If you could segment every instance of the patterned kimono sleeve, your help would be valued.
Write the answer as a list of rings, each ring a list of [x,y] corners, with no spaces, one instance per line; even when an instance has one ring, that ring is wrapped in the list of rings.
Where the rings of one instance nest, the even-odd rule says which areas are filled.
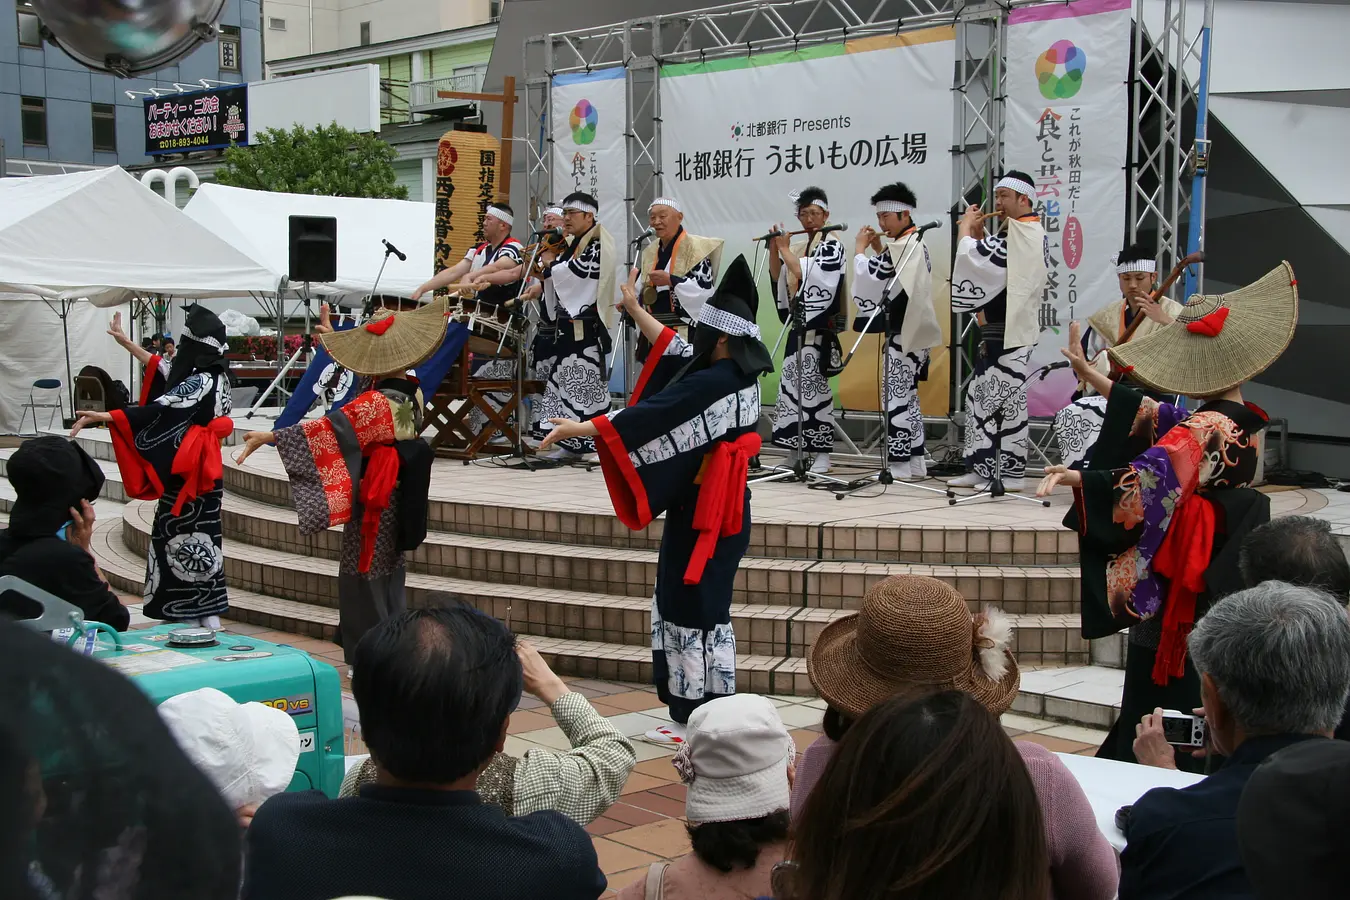
[[[713,270],[711,257],[706,257],[683,276],[672,276],[672,284],[676,299],[680,307],[695,321],[704,305],[713,294],[715,289],[715,274]]]
[[[857,316],[853,326],[854,330],[860,331],[867,326],[868,319],[872,316],[881,300],[886,284],[895,276],[895,268],[888,250],[870,257],[860,253],[854,257],[853,300],[857,309]]]
[[[994,234],[977,241],[971,237],[963,237],[958,244],[953,265],[951,303],[953,313],[972,313],[981,309],[1007,288],[1007,242],[1002,235]]]
[[[574,318],[596,303],[601,269],[600,240],[595,238],[579,255],[553,265],[549,274],[558,303]]]
[[[359,483],[363,452],[375,443],[394,443],[393,415],[388,398],[376,391],[369,391],[320,419],[306,421],[275,432],[277,450],[288,475],[301,533],[307,536],[351,520],[355,492]]]
[[[624,409],[593,419],[598,429],[596,444],[607,486],[618,517],[633,530],[639,530],[688,493],[710,445],[731,430],[755,424],[759,416],[758,385],[753,377],[745,376],[736,366],[715,365],[689,374],[654,395]]]
[[[801,287],[805,306],[805,317],[808,328],[823,327],[822,319],[828,315],[835,306],[845,263],[845,252],[842,243],[836,240],[826,239],[821,242],[810,255],[801,260],[802,283]]]
[[[523,261],[520,244],[513,242],[509,242],[502,245],[496,253],[493,260],[495,262],[503,260],[508,260],[515,264],[520,265]]]

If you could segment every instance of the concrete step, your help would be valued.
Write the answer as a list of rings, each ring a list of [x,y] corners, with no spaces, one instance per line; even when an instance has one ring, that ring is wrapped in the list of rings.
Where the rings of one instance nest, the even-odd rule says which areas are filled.
[[[410,604],[430,604],[442,593],[459,597],[505,621],[522,634],[646,647],[650,640],[650,584],[642,585],[643,594],[629,595],[570,590],[481,580],[483,576],[464,578],[410,571],[406,581]],[[225,568],[228,584],[237,588],[329,608],[337,606],[337,561],[329,558],[240,543],[227,537],[225,544]],[[741,602],[732,605],[732,620],[739,644],[753,655],[803,658],[826,625],[850,613],[845,609]],[[1014,652],[1027,663],[1059,664],[1088,661],[1089,648],[1078,634],[1078,616],[1066,614],[1014,614]],[[132,552],[141,556],[148,551],[154,508],[150,502],[134,502],[125,509],[123,539]]]
[[[558,674],[649,684],[652,678],[652,661],[649,646],[551,636],[528,630],[518,619],[507,624],[528,637]],[[231,585],[229,619],[291,633],[332,641],[339,618],[336,608],[274,597]],[[788,695],[815,695],[806,675],[805,660],[768,655],[741,654],[737,656],[737,690],[758,693]],[[127,546],[117,522],[102,522],[96,527],[95,550],[110,582],[117,590],[140,594],[144,570],[143,554]],[[418,607],[432,596],[425,592],[410,591],[410,604]]]
[[[1020,692],[1012,707],[1013,712],[1031,716],[1104,729],[1110,728],[1118,716],[1123,689],[1124,673],[1123,669],[1091,665],[1035,669],[1022,672]]]
[[[125,493],[120,471],[116,462],[95,457],[95,461],[103,472],[105,480],[100,496],[124,504],[129,499]],[[0,449],[0,476],[8,476],[8,461],[18,448]],[[5,487],[9,486],[6,479]]]
[[[735,581],[736,594],[748,603],[856,610],[868,588],[888,576],[906,574],[925,575],[946,581],[961,592],[975,611],[991,603],[1011,613],[1071,615],[1077,611],[1079,574],[1075,566],[964,566],[831,560],[797,560],[748,556],[743,559]],[[649,595],[656,578],[658,552],[653,550],[584,546],[433,531],[421,547],[407,555],[411,571],[454,578],[606,594]],[[226,537],[255,546],[278,549],[304,556],[340,559],[341,527],[301,537],[295,511],[227,493],[224,503],[223,524]]]

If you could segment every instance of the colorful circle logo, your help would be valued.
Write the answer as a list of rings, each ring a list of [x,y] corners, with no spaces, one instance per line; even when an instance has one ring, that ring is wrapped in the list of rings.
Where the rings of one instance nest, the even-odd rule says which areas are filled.
[[[1061,40],[1056,42],[1036,60],[1035,70],[1041,93],[1047,100],[1061,100],[1070,98],[1077,94],[1081,87],[1086,66],[1086,54],[1069,40]]]
[[[574,142],[579,145],[585,145],[593,142],[596,136],[598,117],[598,113],[595,107],[587,99],[581,99],[574,107],[570,115],[570,125]]]

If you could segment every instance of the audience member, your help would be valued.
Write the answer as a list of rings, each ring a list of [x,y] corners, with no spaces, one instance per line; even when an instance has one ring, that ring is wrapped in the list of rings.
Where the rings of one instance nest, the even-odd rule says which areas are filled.
[[[231,814],[210,783],[184,755],[140,688],[116,671],[22,627],[0,623],[0,833],[0,897],[27,900],[94,898],[113,900],[235,900],[239,891],[240,833]]]
[[[1302,516],[1289,516],[1276,519],[1255,529],[1247,535],[1240,548],[1239,564],[1243,586],[1249,588],[1271,580],[1322,590],[1343,605],[1350,601],[1350,562],[1327,521]],[[1177,752],[1166,742],[1162,730],[1162,709],[1155,709],[1153,713],[1144,716],[1136,731],[1134,750],[1137,761],[1142,764],[1171,769],[1177,768]],[[1350,699],[1334,735],[1338,740],[1350,740]],[[1191,751],[1195,757],[1204,757],[1208,750]]]
[[[239,703],[217,689],[204,688],[170,697],[159,706],[159,713],[188,757],[212,782],[230,807],[235,810],[242,826],[247,827],[260,804],[269,797],[286,790],[294,777],[300,751],[298,729],[290,715],[281,710],[255,702]]]
[[[796,747],[773,704],[765,697],[746,693],[713,700],[691,713],[686,740],[672,761],[687,787],[686,815],[693,852],[668,865],[664,863],[653,864],[646,879],[635,882],[619,893],[619,900],[640,900],[659,897],[663,900],[747,900],[769,894],[772,869],[786,857],[789,822],[788,807]]]
[[[1344,741],[1309,740],[1278,751],[1255,769],[1242,793],[1237,812],[1237,832],[1242,861],[1257,900],[1284,900],[1288,898],[1327,898],[1344,895],[1350,882],[1350,744]]]
[[[7,529],[0,531],[0,576],[15,576],[81,609],[86,620],[105,623],[122,632],[127,629],[131,615],[107,583],[91,551],[95,514],[92,502],[98,498],[105,480],[101,468],[79,445],[63,437],[52,435],[25,440],[8,460],[7,476],[16,494]],[[0,596],[0,611],[18,618],[36,618],[42,613],[37,603],[13,591]]]
[[[946,583],[922,576],[897,576],[880,581],[867,592],[859,613],[830,625],[822,633],[807,658],[811,681],[828,705],[823,721],[824,734],[804,752],[793,789],[792,813],[797,818],[831,756],[857,718],[887,697],[952,688],[970,694],[996,717],[1006,713],[1017,694],[1021,676],[1008,648],[1012,630],[1005,615],[991,608],[972,618],[964,598]],[[1049,855],[1050,883],[1054,900],[1111,900],[1119,883],[1115,851],[1099,830],[1085,793],[1068,769],[1051,751],[1030,741],[1014,743],[1037,792]]]
[[[460,896],[484,900],[532,897],[587,900],[598,897],[607,886],[590,839],[580,826],[554,810],[513,818],[482,802],[474,787],[480,774],[504,746],[508,721],[521,695],[523,677],[512,634],[500,622],[465,605],[412,610],[385,620],[362,639],[355,651],[352,689],[359,711],[362,734],[376,766],[375,782],[361,787],[359,796],[329,800],[317,791],[275,795],[260,807],[248,832],[244,900],[320,900],[357,894],[415,900]]]
[[[588,824],[616,802],[637,760],[633,746],[620,730],[599,714],[582,694],[571,691],[528,642],[517,642],[517,653],[522,664],[525,691],[546,703],[573,748],[566,752],[544,747],[530,749],[519,758],[499,752],[479,776],[475,787],[483,802],[501,808],[509,817],[544,810],[554,810],[583,825]],[[375,781],[376,765],[370,758],[350,770],[341,787],[341,797],[356,796],[361,786]]]
[[[1202,697],[1211,750],[1228,758],[1220,769],[1201,782],[1182,789],[1160,788],[1148,792],[1133,805],[1125,830],[1127,845],[1123,852],[1120,900],[1239,898],[1255,896],[1239,856],[1235,820],[1243,787],[1261,762],[1283,748],[1321,736],[1329,738],[1340,719],[1350,688],[1350,621],[1342,609],[1316,590],[1270,581],[1229,596],[1214,605],[1189,636],[1189,651],[1201,678]]]
[[[778,883],[778,900],[867,900],[896,897],[926,900],[961,898],[999,898],[1003,900],[1040,900],[1050,895],[1049,859],[1040,805],[1027,768],[995,716],[967,691],[948,690],[933,694],[895,696],[872,708],[851,725],[823,772],[794,827],[792,857],[794,870]]]
[[[1328,522],[1304,516],[1288,516],[1275,519],[1255,529],[1247,535],[1240,548],[1239,565],[1244,587],[1253,587],[1262,582],[1274,580],[1298,586],[1317,588],[1333,596],[1342,604],[1350,602],[1350,561]]]

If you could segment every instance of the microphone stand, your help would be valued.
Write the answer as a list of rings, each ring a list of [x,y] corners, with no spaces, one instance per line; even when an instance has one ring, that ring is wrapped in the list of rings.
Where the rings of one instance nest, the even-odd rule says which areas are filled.
[[[505,460],[520,459],[520,465],[515,467],[534,471],[540,467],[526,454],[525,434],[529,419],[524,390],[526,357],[532,338],[529,318],[523,308],[521,299],[538,256],[543,241],[536,241],[529,261],[523,269],[516,296],[511,302],[509,314],[512,319],[519,317],[521,341],[517,351],[517,363],[515,369],[517,407],[516,414],[516,434],[511,453],[492,458]],[[500,354],[502,342],[497,350]],[[506,336],[504,332],[502,339],[503,343]]]
[[[634,323],[625,311],[620,308],[618,321],[615,327],[615,334],[611,341],[615,349],[611,356],[609,369],[606,376],[607,385],[618,362],[621,352],[624,364],[624,388],[623,395],[626,403],[631,397],[634,384],[633,371],[635,364],[635,347],[633,339]],[[655,235],[650,229],[629,243],[630,257],[626,268],[630,272],[640,259],[643,244]],[[671,291],[675,290],[672,284]]]
[[[953,506],[979,499],[986,496],[992,499],[1009,498],[1049,508],[1051,504],[1049,499],[1039,499],[1005,491],[1003,480],[1003,464],[1001,448],[1001,434],[1007,399],[992,411],[994,430],[992,444],[994,467],[991,477],[985,487],[967,496],[957,497],[954,489],[948,487],[944,492],[948,498],[948,505]],[[966,427],[978,427],[978,423],[969,420]],[[1031,373],[1022,378],[1025,387]],[[1014,394],[1009,400],[1015,399],[1018,394]]]
[[[880,349],[882,354],[883,372],[880,395],[882,426],[881,446],[882,450],[880,467],[877,473],[855,480],[836,492],[836,500],[842,500],[875,484],[886,486],[894,484],[931,493],[950,496],[947,490],[896,480],[890,470],[890,438],[891,414],[887,392],[890,385],[891,361],[890,342],[899,332],[892,329],[890,309],[893,298],[892,292],[899,280],[901,274],[918,246],[922,246],[922,236],[926,228],[921,228],[909,243],[892,277],[884,287],[881,297],[844,361],[845,367],[855,355],[862,341],[871,331],[871,327],[877,316],[884,313],[883,324],[883,339]],[[918,402],[917,388],[912,402]]]

